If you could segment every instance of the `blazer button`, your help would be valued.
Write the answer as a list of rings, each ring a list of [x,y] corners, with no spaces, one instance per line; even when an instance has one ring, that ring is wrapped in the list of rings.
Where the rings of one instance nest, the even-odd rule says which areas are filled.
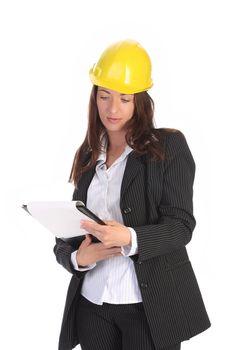
[[[143,288],[147,288],[148,287],[147,283],[143,282],[139,285]]]
[[[138,261],[138,264],[141,265],[142,263],[142,261]]]
[[[131,208],[127,207],[129,208],[124,208],[123,210],[124,214],[127,214],[131,212]]]

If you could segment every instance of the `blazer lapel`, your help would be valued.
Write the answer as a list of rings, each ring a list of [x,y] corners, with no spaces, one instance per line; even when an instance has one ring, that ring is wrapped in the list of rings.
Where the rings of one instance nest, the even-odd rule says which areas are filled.
[[[95,166],[91,168],[91,169],[84,173],[79,182],[78,187],[77,196],[77,200],[81,200],[82,201],[86,204],[87,196],[87,191],[93,177],[95,172]]]
[[[141,156],[137,153],[133,150],[129,155],[127,161],[121,187],[121,201],[130,184],[136,176],[137,176],[138,172],[142,170],[144,166],[141,160]],[[93,177],[95,173],[95,166],[89,170],[85,173],[84,173],[79,182],[77,194],[75,199],[80,200],[86,203],[87,197],[87,191]]]
[[[143,168],[143,164],[140,160],[140,155],[134,151],[130,153],[128,157],[124,174],[121,187],[121,200],[122,200],[126,191],[133,179],[137,176],[138,172],[142,170]]]

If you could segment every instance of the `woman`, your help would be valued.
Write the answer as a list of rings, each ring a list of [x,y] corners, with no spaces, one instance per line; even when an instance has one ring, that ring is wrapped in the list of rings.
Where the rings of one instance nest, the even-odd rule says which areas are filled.
[[[180,349],[182,341],[186,340],[208,328],[210,324],[196,279],[185,247],[191,239],[195,223],[192,199],[195,164],[184,136],[180,131],[168,129],[156,129],[153,124],[153,102],[147,91],[153,84],[151,78],[151,62],[147,53],[139,43],[131,40],[125,40],[114,44],[107,48],[90,71],[90,77],[93,84],[89,108],[89,124],[85,140],[75,155],[70,179],[75,185],[73,200],[81,200],[107,224],[103,226],[85,219],[80,226],[87,231],[85,238],[75,238],[66,243],[58,238],[54,250],[58,262],[73,274],[68,291],[59,344],[59,350],[68,350],[80,343],[83,350],[125,350]],[[98,239],[98,243],[92,241],[94,237]]]

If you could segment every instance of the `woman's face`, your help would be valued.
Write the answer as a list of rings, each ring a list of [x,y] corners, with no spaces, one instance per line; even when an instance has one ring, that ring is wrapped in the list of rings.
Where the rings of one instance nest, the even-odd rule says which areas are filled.
[[[134,94],[125,95],[113,90],[101,87],[98,87],[97,94],[97,105],[99,113],[100,118],[108,133],[109,132],[125,131],[124,127],[127,121],[131,119],[133,115],[134,111]]]

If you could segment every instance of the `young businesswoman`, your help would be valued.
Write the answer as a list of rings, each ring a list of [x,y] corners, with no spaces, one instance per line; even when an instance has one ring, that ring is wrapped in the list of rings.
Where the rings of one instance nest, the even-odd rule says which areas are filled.
[[[180,349],[182,342],[207,329],[210,324],[196,279],[185,247],[191,239],[195,223],[193,212],[192,198],[195,164],[185,138],[180,131],[172,129],[156,129],[153,123],[153,102],[147,91],[153,84],[151,78],[151,61],[146,51],[139,43],[132,40],[124,40],[116,43],[107,48],[90,71],[90,77],[93,84],[89,107],[89,122],[86,137],[75,156],[70,178],[75,185],[73,200],[81,200],[96,214],[106,222],[105,226],[86,220],[80,225],[88,232],[85,238],[73,239],[68,242],[58,239],[54,248],[57,260],[61,264],[73,275],[68,290],[59,343],[59,350],[70,350],[80,343],[82,350],[125,350]],[[92,242],[93,236],[99,239],[99,243]]]

